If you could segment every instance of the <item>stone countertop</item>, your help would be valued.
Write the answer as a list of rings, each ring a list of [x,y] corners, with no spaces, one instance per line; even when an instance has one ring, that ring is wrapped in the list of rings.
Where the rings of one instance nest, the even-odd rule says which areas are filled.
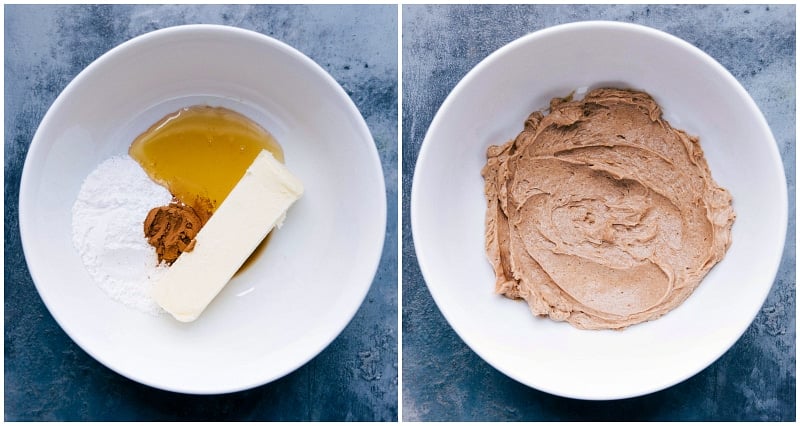
[[[407,5],[403,7],[403,135],[402,179],[403,375],[403,420],[476,420],[480,421],[591,420],[794,420],[796,416],[796,388],[795,209],[791,207],[785,251],[773,288],[755,321],[738,342],[714,364],[684,382],[651,395],[611,402],[581,401],[549,395],[516,382],[488,365],[463,343],[441,315],[427,289],[416,262],[409,217],[411,181],[419,149],[431,120],[449,92],[474,65],[498,48],[530,32],[561,23],[586,20],[613,20],[644,24],[678,36],[701,48],[728,69],[747,89],[767,118],[781,151],[788,184],[790,206],[795,206],[795,6],[711,6],[559,5],[437,6]]]
[[[6,6],[5,11],[5,330],[5,421],[47,420],[125,421],[148,420],[274,420],[293,421],[316,420],[357,420],[388,421],[397,420],[397,78],[397,9],[395,5],[331,6],[152,6],[148,5],[82,6]],[[362,112],[377,144],[387,186],[387,233],[381,263],[369,293],[353,320],[330,346],[300,369],[270,384],[232,394],[212,396],[192,396],[158,390],[131,381],[106,368],[83,351],[58,326],[36,292],[21,249],[18,224],[18,192],[24,158],[37,126],[58,94],[88,64],[113,47],[133,37],[159,28],[190,23],[225,24],[258,31],[294,46],[326,69],[343,87]]]

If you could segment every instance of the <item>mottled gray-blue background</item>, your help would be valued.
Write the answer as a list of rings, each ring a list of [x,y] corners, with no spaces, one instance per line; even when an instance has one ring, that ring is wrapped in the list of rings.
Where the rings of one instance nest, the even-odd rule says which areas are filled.
[[[117,6],[5,6],[5,301],[4,365],[5,369],[5,420],[334,420],[397,420],[397,9],[396,5],[330,6]],[[18,194],[22,165],[33,134],[45,113],[62,89],[88,64],[113,47],[137,35],[165,27],[191,23],[225,24],[258,31],[294,46],[326,69],[344,88],[363,114],[374,138],[382,162],[387,189],[387,233],[380,268],[363,305],[341,335],[316,358],[284,378],[252,390],[217,396],[190,396],[152,389],[116,374],[85,354],[57,325],[38,296],[24,261],[18,230]]]
[[[403,5],[403,122],[403,229],[403,300],[403,420],[699,420],[796,420],[795,231],[795,6],[641,6],[637,5],[543,6],[530,5],[492,6],[429,6]],[[788,181],[790,213],[786,247],[774,287],[752,326],[728,352],[701,373],[673,387],[647,396],[612,402],[579,401],[553,396],[524,386],[493,369],[466,346],[451,329],[434,304],[418,268],[410,232],[409,207],[411,181],[419,148],[432,118],[451,89],[477,63],[499,47],[530,32],[561,23],[596,19],[632,22],[651,26],[682,38],[704,50],[722,64],[744,85],[765,115],[778,143]]]

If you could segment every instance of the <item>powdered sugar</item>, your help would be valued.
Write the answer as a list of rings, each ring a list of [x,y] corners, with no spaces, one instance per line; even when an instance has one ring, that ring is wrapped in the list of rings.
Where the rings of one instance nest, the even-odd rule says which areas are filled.
[[[143,232],[143,222],[149,211],[154,207],[168,204],[172,198],[170,192],[151,180],[137,162],[127,155],[111,157],[99,165],[84,181],[72,211],[73,244],[77,249],[90,276],[111,298],[140,311],[156,315],[164,311],[151,299],[149,294],[154,282],[167,270],[167,266],[158,266],[155,250],[148,244]]]

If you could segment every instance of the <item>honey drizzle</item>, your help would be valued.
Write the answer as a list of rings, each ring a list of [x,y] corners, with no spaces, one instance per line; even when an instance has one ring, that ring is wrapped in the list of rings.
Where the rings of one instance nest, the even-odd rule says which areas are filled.
[[[198,105],[183,108],[165,116],[136,138],[129,148],[129,155],[137,161],[151,179],[167,188],[177,200],[197,210],[199,214],[210,216],[219,207],[262,149],[268,149],[278,161],[284,162],[283,152],[279,144],[266,130],[245,116],[227,108]],[[241,267],[240,271],[252,263],[270,239],[268,235]]]

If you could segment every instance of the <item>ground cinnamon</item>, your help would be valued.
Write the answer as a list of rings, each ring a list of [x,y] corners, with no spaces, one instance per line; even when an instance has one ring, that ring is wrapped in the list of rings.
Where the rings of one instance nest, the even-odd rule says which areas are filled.
[[[149,244],[155,247],[159,262],[163,261],[170,265],[184,252],[192,251],[195,243],[195,237],[210,216],[209,212],[202,208],[195,209],[174,199],[169,205],[157,207],[150,210],[144,222],[144,232]]]

